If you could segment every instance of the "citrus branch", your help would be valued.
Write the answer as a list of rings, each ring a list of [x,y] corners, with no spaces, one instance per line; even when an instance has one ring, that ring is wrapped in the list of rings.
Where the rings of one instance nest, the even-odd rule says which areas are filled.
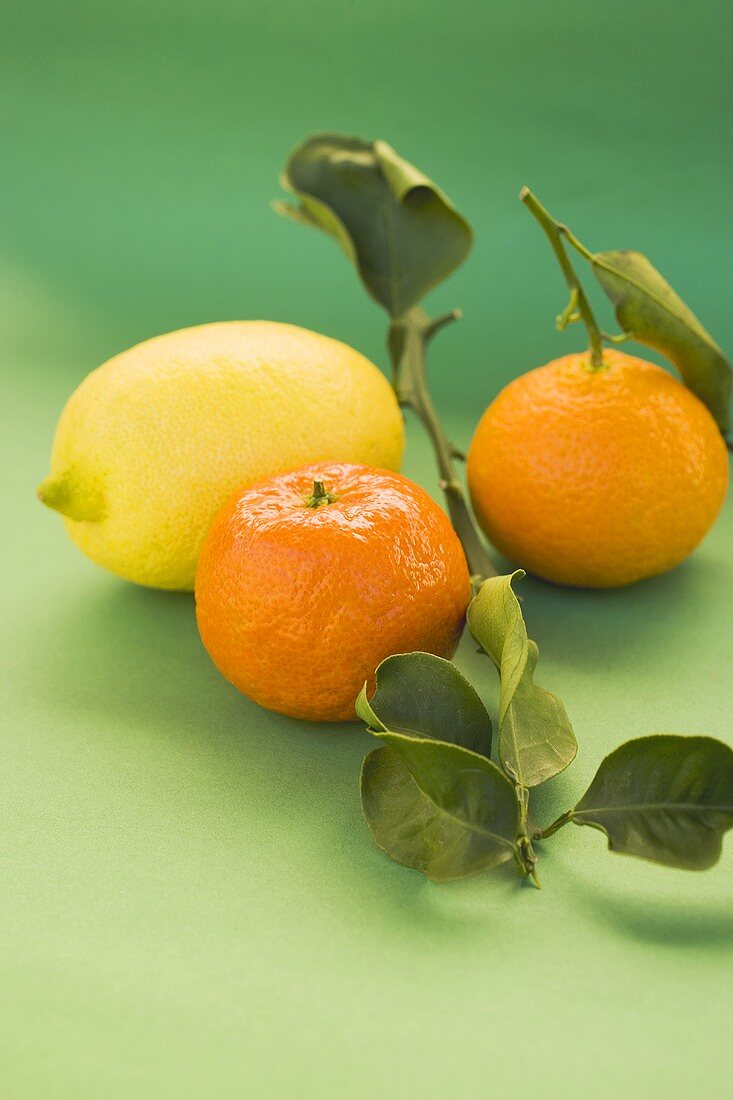
[[[568,824],[572,819],[573,811],[567,811],[561,815],[552,823],[544,829],[534,833],[534,839],[545,839],[551,836],[561,828]]]
[[[519,834],[517,840],[517,847],[516,858],[521,874],[531,879],[537,888],[542,888],[536,870],[537,861],[530,834],[529,819],[529,789],[515,781],[515,787],[519,808]]]
[[[453,526],[463,547],[474,589],[489,577],[496,576],[497,572],[472,518],[461,483],[457,476],[454,460],[461,454],[446,437],[429,393],[426,372],[426,349],[432,337],[446,325],[460,318],[460,314],[457,310],[435,319],[430,319],[420,307],[416,307],[390,325],[388,343],[393,365],[395,390],[401,407],[411,409],[422,423],[432,442],[440,477],[440,486],[445,495],[448,512]]]

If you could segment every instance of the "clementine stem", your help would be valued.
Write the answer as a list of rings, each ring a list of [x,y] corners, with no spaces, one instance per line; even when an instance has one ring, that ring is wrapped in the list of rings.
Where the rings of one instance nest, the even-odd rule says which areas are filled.
[[[314,481],[313,486],[313,491],[310,497],[306,499],[306,507],[316,508],[324,504],[332,503],[334,497],[326,490],[323,481]]]
[[[566,227],[555,220],[527,187],[522,187],[519,198],[528,208],[545,232],[561,267],[568,287],[574,300],[574,304],[588,331],[592,367],[597,368],[603,367],[603,337],[586,295],[564,247],[563,236],[569,239],[573,245],[589,259],[590,254]]]

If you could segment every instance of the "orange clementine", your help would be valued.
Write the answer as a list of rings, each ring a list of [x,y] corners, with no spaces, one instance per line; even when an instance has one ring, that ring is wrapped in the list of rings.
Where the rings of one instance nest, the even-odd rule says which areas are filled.
[[[382,659],[396,652],[422,650],[449,658],[459,638],[470,593],[470,581],[463,550],[445,514],[423,489],[400,475],[385,470],[340,463],[320,463],[263,480],[235,494],[216,516],[202,550],[195,585],[198,627],[205,647],[221,673],[246,695],[263,706],[297,718],[322,721],[353,720],[356,696]]]
[[[486,411],[477,428],[468,455],[468,482],[477,518],[489,538],[500,551],[536,575],[560,584],[601,588],[625,585],[670,570],[691,552],[712,525],[724,499],[728,478],[728,461],[725,444],[709,411],[692,392],[658,366],[614,349],[606,349],[602,368],[592,369],[587,352],[568,355],[529,372],[507,385]]]

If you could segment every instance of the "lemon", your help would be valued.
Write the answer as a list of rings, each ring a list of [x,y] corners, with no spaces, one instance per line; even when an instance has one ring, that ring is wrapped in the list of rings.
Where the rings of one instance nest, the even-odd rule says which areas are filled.
[[[288,324],[253,321],[212,323],[159,336],[119,354],[91,373],[71,396],[61,415],[54,440],[50,475],[37,490],[41,501],[60,512],[73,542],[96,563],[137,584],[166,589],[192,590],[201,545],[214,514],[234,490],[275,473],[325,459],[399,470],[404,446],[403,420],[391,386],[374,364],[349,346],[325,336]]]

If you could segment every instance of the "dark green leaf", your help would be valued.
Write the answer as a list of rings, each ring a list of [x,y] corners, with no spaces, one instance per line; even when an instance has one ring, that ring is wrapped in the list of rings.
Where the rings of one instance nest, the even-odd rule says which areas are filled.
[[[568,717],[561,700],[534,683],[533,676],[538,657],[538,647],[528,637],[520,606],[511,583],[525,574],[520,570],[511,575],[491,578],[484,582],[468,608],[467,619],[470,632],[495,664],[500,674],[499,756],[504,768],[522,787],[533,787],[551,778],[563,770],[575,758],[577,743]]]
[[[442,191],[383,141],[370,142],[336,133],[315,134],[296,148],[289,158],[282,177],[282,186],[298,198],[297,207],[285,201],[275,204],[276,211],[302,223],[322,229],[338,240],[349,259],[354,263],[368,292],[394,317],[401,316],[462,263],[471,248],[472,230]]]
[[[451,662],[427,653],[419,652],[390,656],[377,668],[375,693],[368,701],[365,687],[356,703],[357,712],[373,734],[388,744],[369,754],[364,763],[361,784],[363,809],[375,840],[391,857],[436,879],[455,878],[497,865],[514,855],[518,814],[517,802],[511,783],[487,758],[491,748],[491,723],[480,697]]]
[[[628,741],[605,758],[587,792],[568,817],[576,824],[593,826],[607,833],[610,849],[678,868],[700,870],[711,867],[719,858],[723,833],[733,825],[733,751],[726,745],[711,738],[694,736],[656,735]]]
[[[592,257],[592,268],[601,285],[613,303],[619,323],[639,341],[662,352],[675,364],[687,386],[706,404],[723,432],[729,428],[729,407],[731,392],[731,367],[721,350],[696,317],[643,254],[626,250],[599,252]]]
[[[361,779],[362,806],[371,831],[378,845],[396,861],[421,871],[434,880],[455,879],[497,866],[515,856],[518,825],[518,804],[513,786],[507,777],[485,757],[453,744],[383,730],[378,735],[388,745],[369,754],[364,762]]]
[[[415,652],[391,656],[380,664],[376,673],[376,690],[369,702],[363,691],[357,704],[357,711],[375,733],[386,729],[456,744],[489,757],[491,750],[491,722],[483,703],[476,692],[452,662],[428,653]]]

